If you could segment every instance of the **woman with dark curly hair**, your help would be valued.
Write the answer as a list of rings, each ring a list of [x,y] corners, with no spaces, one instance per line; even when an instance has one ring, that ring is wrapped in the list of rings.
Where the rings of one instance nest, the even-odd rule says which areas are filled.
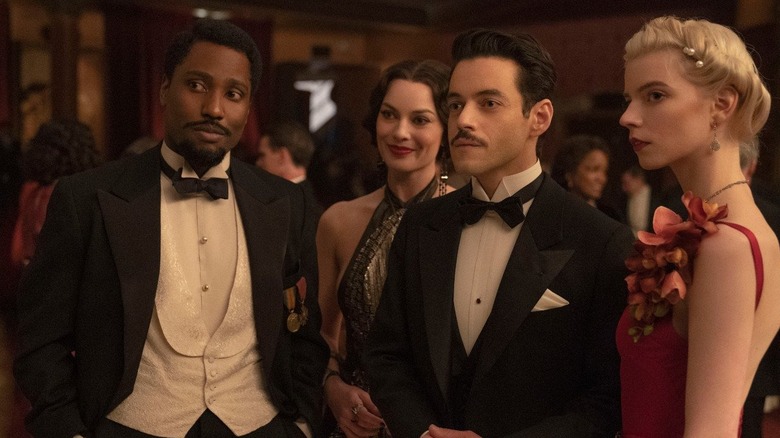
[[[11,259],[15,266],[22,267],[28,263],[34,252],[36,240],[45,219],[48,201],[57,180],[61,177],[99,166],[102,160],[97,150],[92,132],[88,126],[75,120],[53,120],[42,125],[31,140],[22,160],[22,169],[25,182],[22,187],[19,199],[19,213],[12,238]]]
[[[564,140],[556,157],[551,172],[553,179],[567,189],[612,218],[624,223],[624,219],[617,209],[601,200],[608,179],[607,175],[609,163],[609,144],[600,137],[589,135],[575,135]]]

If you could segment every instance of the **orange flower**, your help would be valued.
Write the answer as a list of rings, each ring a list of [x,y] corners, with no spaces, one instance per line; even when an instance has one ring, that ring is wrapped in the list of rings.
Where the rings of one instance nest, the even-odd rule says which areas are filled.
[[[696,256],[703,236],[718,231],[716,222],[728,216],[728,207],[704,202],[689,191],[683,195],[682,200],[689,214],[689,219],[684,221],[681,217],[666,207],[660,207],[655,211],[653,219],[653,233],[642,231],[638,232],[638,240],[634,243],[635,253],[627,258],[625,264],[632,273],[625,278],[629,292],[628,301],[630,313],[638,323],[628,330],[636,343],[642,337],[652,333],[655,319],[667,316],[672,306],[685,298],[692,276],[690,260]]]
[[[728,213],[727,205],[720,206],[716,203],[711,204],[703,201],[701,198],[696,197],[689,191],[683,195],[682,200],[689,213],[689,219],[697,226],[701,228],[706,232],[713,233],[717,231],[717,226],[715,222],[726,217]]]

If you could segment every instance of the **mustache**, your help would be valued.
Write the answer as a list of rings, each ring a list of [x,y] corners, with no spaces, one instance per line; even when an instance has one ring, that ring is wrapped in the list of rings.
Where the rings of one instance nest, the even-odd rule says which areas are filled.
[[[471,132],[461,129],[459,129],[455,136],[448,143],[452,144],[459,139],[463,139],[468,140],[475,143],[479,145],[484,145],[484,141],[470,133]]]
[[[231,136],[231,131],[227,128],[215,121],[209,120],[201,120],[203,121],[189,122],[184,125],[185,128],[201,128],[207,131],[213,132],[217,132],[223,135],[227,136]]]

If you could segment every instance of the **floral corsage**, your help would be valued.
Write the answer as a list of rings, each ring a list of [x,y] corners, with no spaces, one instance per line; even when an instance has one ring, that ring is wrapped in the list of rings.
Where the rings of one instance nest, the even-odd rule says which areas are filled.
[[[696,255],[703,236],[718,231],[716,222],[726,217],[728,213],[727,205],[710,204],[695,196],[691,192],[687,192],[681,197],[689,215],[688,220],[683,221],[681,217],[668,208],[661,206],[656,209],[653,219],[653,227],[654,233],[639,231],[634,247],[636,252],[626,260],[626,266],[632,273],[627,277],[629,313],[637,322],[629,329],[628,333],[636,342],[643,336],[652,334],[655,320],[666,316],[671,309],[672,305],[684,299],[692,277],[692,260]]]

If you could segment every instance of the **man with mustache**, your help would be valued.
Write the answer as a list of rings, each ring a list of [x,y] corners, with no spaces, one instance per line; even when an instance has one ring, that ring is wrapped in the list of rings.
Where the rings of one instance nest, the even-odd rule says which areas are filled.
[[[624,259],[631,247],[632,231],[567,192],[542,171],[537,154],[538,139],[548,128],[553,117],[552,93],[556,75],[549,55],[532,37],[477,29],[458,35],[452,49],[454,64],[448,91],[450,153],[457,171],[471,176],[471,183],[454,193],[410,207],[399,226],[388,260],[388,275],[365,355],[372,397],[393,437],[614,437],[620,425],[618,356],[614,340],[615,327],[626,302]]]
[[[177,35],[168,49],[160,94],[166,132],[161,145],[143,154],[59,181],[49,205],[49,214],[38,243],[38,250],[22,279],[20,294],[20,352],[15,365],[16,377],[32,405],[26,427],[37,437],[237,437],[265,438],[310,436],[319,429],[321,381],[329,352],[319,333],[320,317],[317,302],[313,215],[300,187],[231,157],[245,126],[262,67],[255,42],[242,30],[226,21],[200,20],[190,29]]]

